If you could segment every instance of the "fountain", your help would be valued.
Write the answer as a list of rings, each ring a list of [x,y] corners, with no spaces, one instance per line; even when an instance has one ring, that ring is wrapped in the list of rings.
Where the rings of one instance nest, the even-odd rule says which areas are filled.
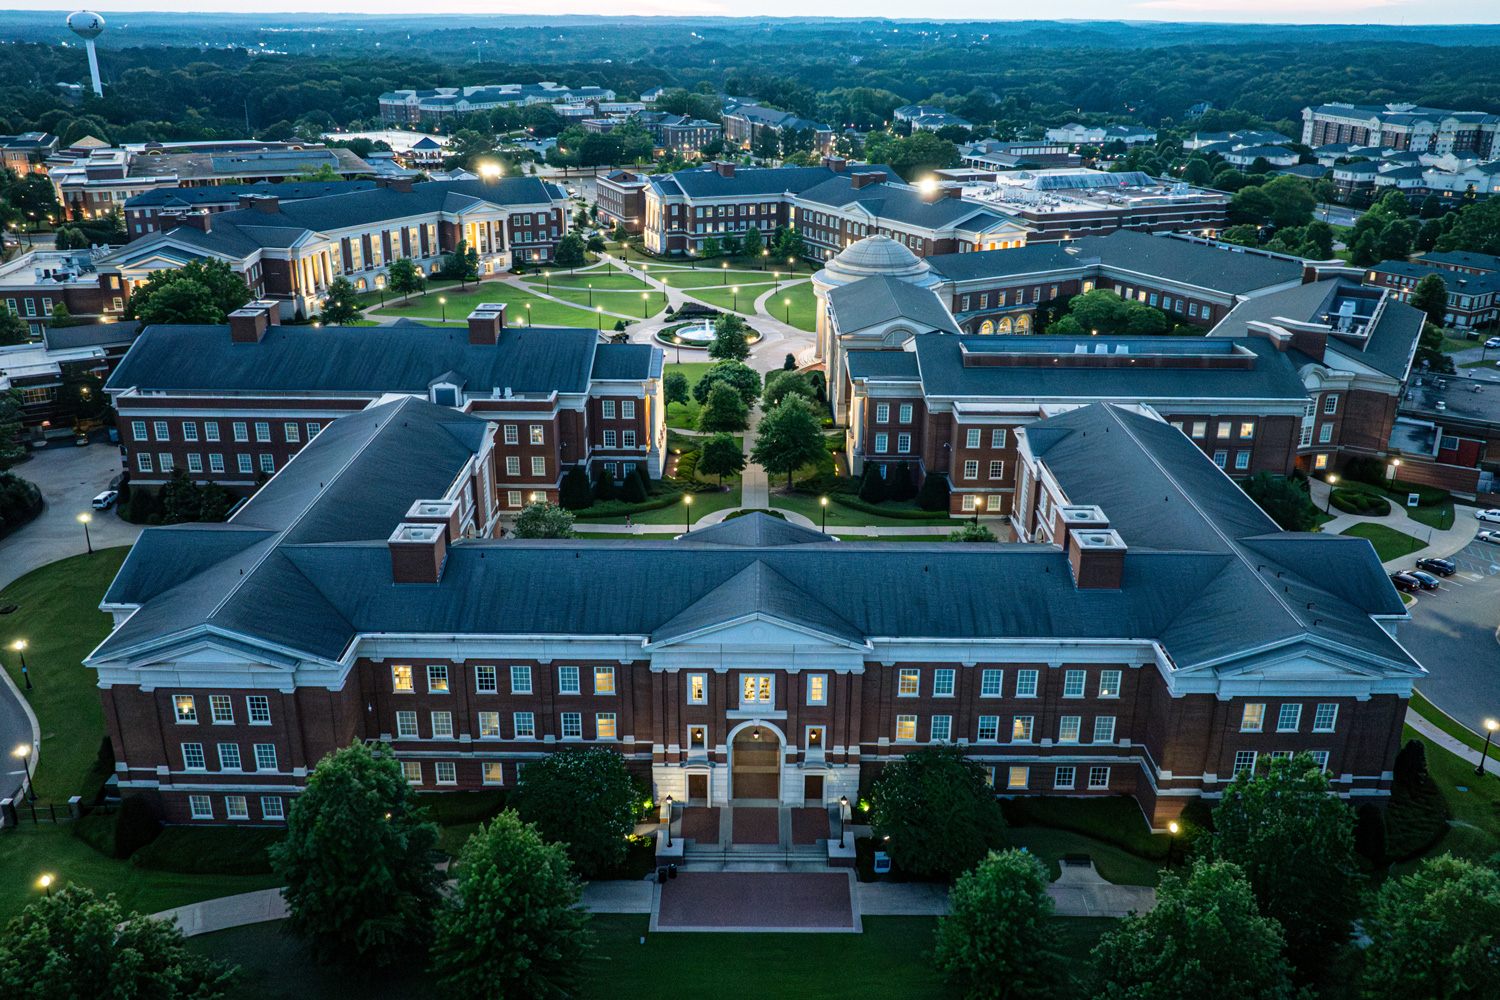
[[[716,336],[714,318],[690,322],[678,328],[667,328],[657,332],[655,336],[660,343],[684,349],[707,349],[713,342]],[[761,339],[760,333],[751,329],[746,342],[753,344]]]

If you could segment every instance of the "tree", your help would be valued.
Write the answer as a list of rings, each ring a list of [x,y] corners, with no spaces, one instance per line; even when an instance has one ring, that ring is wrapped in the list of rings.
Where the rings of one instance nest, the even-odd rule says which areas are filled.
[[[1381,206],[1396,219],[1404,219],[1412,214],[1412,209],[1408,198],[1405,193],[1398,189],[1393,188],[1380,201]]]
[[[607,244],[603,236],[596,233],[589,237],[586,245],[586,249],[591,252],[598,253],[605,253],[608,249]]]
[[[581,236],[576,233],[569,233],[560,240],[555,250],[554,263],[560,267],[576,268],[586,263],[585,252],[586,246]]]
[[[1378,246],[1382,259],[1404,261],[1410,256],[1418,229],[1410,222],[1402,218],[1388,223],[1379,235]]]
[[[456,866],[457,881],[451,904],[439,915],[432,952],[434,974],[451,995],[489,1000],[524,1000],[567,997],[577,979],[580,963],[592,946],[588,912],[581,907],[582,883],[572,871],[563,845],[544,841],[534,825],[523,823],[514,811],[505,811],[467,838]]]
[[[999,542],[997,536],[986,526],[970,522],[950,533],[949,540],[955,542]]]
[[[966,1000],[1052,1000],[1068,982],[1063,957],[1056,947],[1056,934],[1049,923],[1055,905],[1047,892],[1049,873],[1036,856],[1018,848],[989,853],[975,868],[960,875],[950,894],[950,914],[939,918],[932,961],[948,983]]]
[[[1454,373],[1455,367],[1451,356],[1443,351],[1444,332],[1442,328],[1429,322],[1424,322],[1423,327],[1414,356],[1414,362],[1434,372],[1445,373]]]
[[[720,239],[721,252],[727,256],[738,256],[741,252],[741,247],[739,239],[733,234],[727,234]]]
[[[4,305],[0,303],[0,346],[8,346],[26,343],[30,338],[30,332],[28,326],[19,316]]]
[[[459,239],[455,245],[453,251],[444,257],[439,270],[439,276],[452,280],[458,280],[462,283],[478,279],[478,254],[465,240]]]
[[[1255,247],[1259,246],[1260,228],[1252,224],[1240,224],[1228,227],[1219,234],[1219,241],[1242,246]]]
[[[885,483],[881,465],[871,462],[865,465],[858,496],[864,502],[875,504],[886,500]]]
[[[1409,302],[1411,306],[1426,313],[1428,321],[1435,326],[1443,327],[1448,303],[1446,283],[1438,273],[1431,273],[1420,279]]]
[[[334,279],[330,284],[322,306],[321,319],[325,325],[340,326],[352,323],[360,317],[360,307],[358,303],[358,294],[353,284],[345,277],[341,276]]]
[[[623,477],[620,495],[620,499],[628,503],[635,504],[643,503],[650,497],[645,474],[639,466],[627,472]]]
[[[945,474],[930,471],[925,477],[916,498],[916,505],[922,510],[947,512],[949,508],[950,485]]]
[[[762,377],[759,373],[742,362],[731,360],[726,360],[717,363],[701,376],[692,389],[692,398],[701,404],[705,403],[713,386],[721,382],[727,383],[737,391],[747,406],[753,405],[760,397],[762,388]]]
[[[708,355],[718,361],[731,360],[744,362],[750,354],[749,337],[752,332],[742,318],[733,312],[726,312],[718,317],[714,323],[715,336],[708,350]]]
[[[622,756],[612,750],[595,747],[569,747],[526,765],[512,799],[522,819],[535,825],[546,839],[563,843],[575,867],[586,879],[624,861],[639,800]]]
[[[965,757],[962,748],[946,744],[933,744],[913,749],[900,759],[887,764],[877,777],[872,792],[871,822],[877,838],[888,838],[884,849],[903,870],[921,875],[953,877],[974,867],[1000,840],[1005,823],[998,802],[981,766]]]
[[[145,324],[176,323],[216,325],[224,323],[227,314],[245,305],[251,298],[250,290],[242,276],[233,271],[226,261],[198,258],[179,268],[151,272],[146,282],[130,296],[128,314]],[[190,285],[190,291],[177,290],[168,296],[167,291],[177,284]]]
[[[1211,183],[1213,179],[1212,169],[1205,160],[1200,157],[1189,158],[1182,168],[1181,178],[1183,182],[1196,186],[1205,186]]]
[[[1441,199],[1435,194],[1428,194],[1421,204],[1419,211],[1419,217],[1424,220],[1435,220],[1444,214],[1445,209]]]
[[[1443,234],[1441,219],[1433,218],[1424,222],[1413,243],[1413,251],[1419,253],[1425,253],[1434,249]]]
[[[762,418],[757,428],[757,439],[749,458],[772,474],[784,473],[788,476],[787,489],[791,488],[793,473],[807,463],[815,463],[827,455],[827,447],[820,426],[810,411],[804,397],[792,393]]]
[[[704,257],[716,257],[722,254],[722,246],[720,240],[714,236],[710,236],[703,240],[700,253]]]
[[[1260,775],[1241,770],[1213,812],[1215,832],[1198,843],[1206,843],[1205,857],[1233,862],[1244,871],[1264,915],[1277,920],[1285,932],[1293,965],[1304,974],[1322,964],[1338,945],[1345,941],[1359,901],[1360,881],[1353,853],[1354,814],[1331,791],[1327,776],[1307,753],[1293,758],[1274,758]]]
[[[689,384],[686,374],[680,371],[673,370],[666,373],[663,379],[663,389],[665,401],[668,406],[674,402],[685,405],[690,401]]]
[[[529,502],[515,517],[513,530],[517,538],[573,538],[574,515],[562,507],[544,500]]]
[[[313,170],[303,172],[292,176],[292,182],[336,182],[345,179],[331,164],[325,163]]]
[[[1493,868],[1445,855],[1424,860],[1415,872],[1386,882],[1376,897],[1372,911],[1363,920],[1363,930],[1371,940],[1364,952],[1362,995],[1370,1000],[1392,997],[1470,998],[1482,1000],[1500,999],[1500,976],[1496,973],[1495,934],[1500,922],[1500,874]]]
[[[707,400],[700,411],[698,422],[698,430],[712,432],[730,432],[743,430],[748,426],[749,408],[733,387],[720,381],[712,387]]]
[[[322,758],[308,778],[305,791],[293,799],[285,838],[270,849],[273,866],[287,887],[282,891],[289,909],[285,927],[292,934],[307,939],[319,959],[353,969],[383,968],[409,961],[428,938],[443,876],[437,869],[437,826],[425,820],[410,800],[410,782],[392,755],[357,741]]]
[[[744,468],[746,463],[741,445],[729,433],[720,433],[711,438],[703,444],[697,466],[699,473],[718,476],[722,487],[724,475],[738,475]]]
[[[181,931],[171,922],[123,912],[113,893],[102,900],[86,887],[69,884],[49,896],[36,899],[8,924],[0,943],[0,993],[13,998],[76,997],[149,997],[155,1000],[212,1000],[225,995],[232,978],[232,969],[189,948]]]
[[[1380,262],[1380,256],[1377,236],[1373,232],[1367,231],[1358,236],[1349,247],[1349,261],[1351,265],[1358,267],[1369,267]]]
[[[1307,490],[1295,480],[1261,471],[1250,477],[1243,485],[1244,492],[1285,531],[1306,531],[1311,529],[1316,517],[1316,509],[1312,507]]]
[[[1255,897],[1241,870],[1232,863],[1198,861],[1186,876],[1168,872],[1162,877],[1154,907],[1128,917],[1093,950],[1093,1000],[1179,1000],[1186,997],[1213,997],[1225,1000],[1290,1000],[1293,996],[1282,931],[1275,921],[1258,913]]]
[[[759,257],[765,248],[761,233],[758,228],[752,225],[743,235],[741,247],[741,253],[747,257]]]
[[[25,448],[16,441],[22,433],[24,401],[21,391],[14,387],[0,390],[0,470],[9,468],[25,456]]]
[[[582,466],[574,466],[562,479],[559,490],[560,505],[567,510],[579,510],[591,506],[593,502],[592,489],[586,472]]]
[[[389,270],[388,284],[393,293],[405,296],[424,291],[426,287],[426,277],[413,261],[407,258],[398,258],[391,263]]]
[[[185,468],[176,468],[167,484],[163,486],[159,497],[162,508],[162,524],[171,524],[198,521],[202,500],[199,487],[192,481]]]
[[[796,356],[792,353],[787,353],[784,359],[782,368],[786,371],[794,371],[797,367]]]

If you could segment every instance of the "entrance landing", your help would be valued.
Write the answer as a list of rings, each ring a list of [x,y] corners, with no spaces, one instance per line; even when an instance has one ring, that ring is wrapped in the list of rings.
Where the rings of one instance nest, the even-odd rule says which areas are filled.
[[[685,872],[678,878],[656,886],[650,929],[654,931],[701,932],[863,933],[861,921],[855,904],[853,871],[818,873]]]

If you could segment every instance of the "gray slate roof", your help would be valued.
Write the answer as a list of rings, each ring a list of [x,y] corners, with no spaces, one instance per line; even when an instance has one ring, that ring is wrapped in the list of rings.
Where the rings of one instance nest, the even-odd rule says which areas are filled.
[[[934,291],[885,275],[878,275],[829,289],[828,300],[842,333],[850,333],[902,318],[910,320],[919,328],[917,332],[941,331],[951,333],[959,333],[956,323]]]
[[[1460,251],[1450,252],[1429,252],[1414,259],[1421,261],[1495,271],[1500,271],[1500,257],[1479,253]]]
[[[827,167],[783,167],[771,168],[737,167],[733,177],[724,177],[711,168],[701,168],[678,171],[672,174],[647,178],[664,194],[683,194],[692,198],[736,197],[759,195],[780,195],[788,192],[800,193],[840,174]],[[880,165],[867,166],[859,165],[848,168],[852,173],[872,172],[885,174],[887,179],[899,182],[900,178],[888,167]]]
[[[930,202],[924,199],[922,192],[900,182],[899,178],[855,189],[848,173],[833,173],[828,179],[801,192],[800,200],[840,208],[856,202],[880,220],[935,229],[941,229],[959,224],[982,226],[1011,219],[1002,212],[957,198],[940,198]]]
[[[355,181],[259,183],[243,185],[216,185],[189,187],[162,187],[146,191],[129,199],[125,205],[126,209],[138,209],[155,206],[195,206],[207,204],[236,203],[241,195],[254,195],[260,197],[276,197],[287,202],[375,189],[375,182],[368,180]]]

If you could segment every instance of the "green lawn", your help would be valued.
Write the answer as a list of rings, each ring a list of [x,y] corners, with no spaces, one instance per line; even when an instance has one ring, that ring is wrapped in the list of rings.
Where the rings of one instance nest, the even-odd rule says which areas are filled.
[[[602,291],[595,290],[591,293],[586,289],[553,287],[552,296],[578,305],[588,310],[602,305],[606,315],[615,314],[642,320],[642,292]],[[655,293],[647,293],[647,316],[655,315],[665,309],[666,301],[662,295]]]
[[[707,514],[718,510],[740,506],[741,488],[737,483],[722,493],[694,493],[689,515],[690,521],[695,522]],[[631,515],[631,523],[646,524],[673,524],[682,525],[684,521],[684,504],[678,502],[665,507],[644,511]],[[585,528],[591,524],[624,524],[626,519],[624,515],[613,517],[581,519],[576,523],[579,528]]]
[[[719,268],[705,268],[700,270],[674,269],[669,274],[665,268],[659,270],[654,266],[647,272],[658,278],[664,279],[672,287],[683,289],[727,288],[736,285],[761,284],[772,285],[774,276],[770,272],[730,270],[726,272]]]
[[[1341,532],[1342,535],[1362,537],[1370,540],[1381,562],[1385,562],[1420,550],[1426,547],[1426,543],[1411,536],[1377,523],[1359,523]]]
[[[784,299],[790,299],[790,325],[805,331],[813,331],[816,327],[817,302],[811,282],[805,282],[795,286],[789,291],[775,297],[775,301],[767,303],[767,311],[776,317],[787,321],[788,314]]]
[[[1482,750],[1485,744],[1484,737],[1466,727],[1433,705],[1423,696],[1414,690],[1408,704],[1410,708],[1441,731],[1465,744],[1470,748],[1477,751]],[[1491,751],[1496,748],[1492,744]]]
[[[1472,340],[1444,335],[1440,348],[1442,353],[1454,353],[1482,346],[1482,339],[1476,339]]]
[[[1360,492],[1384,497],[1394,506],[1400,507],[1410,519],[1426,526],[1442,530],[1452,527],[1455,514],[1452,500],[1448,499],[1438,504],[1420,506],[1415,508],[1405,506],[1409,494],[1399,488],[1391,490],[1372,484],[1349,480],[1339,482],[1338,489]]]
[[[666,425],[671,428],[688,429],[695,429],[698,415],[701,408],[699,403],[690,396],[688,404],[674,403],[668,404]],[[668,364],[664,366],[664,376],[674,371],[687,375],[690,392],[701,378],[716,362],[706,361],[704,362],[687,362]]]
[[[525,280],[543,290],[549,285],[553,288],[574,288],[586,290],[591,284],[595,290],[632,290],[639,292],[650,287],[635,276],[615,269],[605,270],[600,269],[575,273],[553,272],[546,281],[536,276],[526,276]]]
[[[1459,368],[1473,368],[1486,367],[1484,368],[1494,367],[1496,364],[1495,360],[1482,360],[1462,363],[1455,366]]]
[[[940,513],[925,518],[900,518],[871,514],[841,505],[831,496],[827,509],[827,522],[829,526],[899,526],[912,527],[936,525],[958,527],[963,521]],[[808,517],[816,524],[822,525],[823,510],[818,497],[809,494],[776,492],[772,490],[771,507],[797,512]],[[911,504],[894,505],[906,509],[915,509]],[[941,540],[943,536],[932,536],[929,540]],[[775,485],[785,485],[783,481]]]
[[[1479,777],[1474,774],[1472,765],[1421,737],[1409,727],[1403,727],[1403,740],[1418,739],[1425,744],[1429,772],[1443,793],[1450,812],[1449,831],[1426,856],[1435,856],[1446,853],[1483,863],[1500,849],[1500,783],[1493,776]],[[1396,866],[1402,874],[1416,865],[1416,861]]]
[[[94,673],[80,663],[110,632],[110,618],[97,607],[129,549],[123,546],[60,560],[25,575],[0,592],[0,605],[17,604],[20,610],[0,620],[0,643],[9,648],[18,638],[27,641],[26,657],[34,688],[25,694],[40,722],[42,737],[36,779],[37,794],[44,800],[62,804],[79,791],[95,761],[104,730],[102,707]],[[20,685],[19,658],[7,651],[3,658],[12,678]]]
[[[726,288],[715,287],[693,290],[691,294],[692,298],[721,310],[734,311],[746,316],[754,315],[755,311],[754,305],[757,297],[772,287],[768,284],[764,286],[741,286],[737,295],[731,290],[733,286]]]
[[[481,284],[477,289],[463,293],[417,296],[405,302],[389,303],[379,314],[383,316],[405,316],[425,320],[441,320],[445,310],[439,298],[447,298],[446,315],[448,323],[462,323],[479,303],[499,302],[507,304],[507,325],[521,328],[529,323],[539,326],[593,328],[597,326],[597,319],[592,311],[554,302],[533,294],[515,281],[495,280]]]

